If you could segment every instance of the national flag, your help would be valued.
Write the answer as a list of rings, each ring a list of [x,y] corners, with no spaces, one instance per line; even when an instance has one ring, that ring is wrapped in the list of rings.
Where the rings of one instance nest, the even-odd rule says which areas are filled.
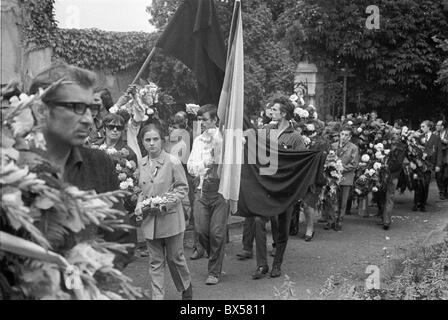
[[[166,53],[172,55],[178,59],[192,70],[197,78],[199,102],[201,105],[209,103],[218,104],[222,86],[226,64],[225,47],[222,34],[219,23],[217,18],[213,0],[185,0],[176,11],[173,17],[158,40],[155,46],[161,48]]]
[[[218,116],[220,120],[220,128],[223,132],[223,139],[222,162],[220,166],[220,180],[219,193],[223,195],[224,199],[230,200],[232,212],[236,212],[240,186],[240,179],[243,150],[242,138],[243,128],[244,104],[244,66],[243,35],[241,5],[240,0],[236,0],[231,25],[228,46],[227,60],[224,81],[218,107]]]

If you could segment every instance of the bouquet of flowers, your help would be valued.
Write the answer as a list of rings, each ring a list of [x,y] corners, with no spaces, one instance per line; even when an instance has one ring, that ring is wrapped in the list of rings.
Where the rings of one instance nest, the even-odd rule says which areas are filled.
[[[192,114],[196,116],[197,115],[197,111],[198,111],[200,107],[199,105],[190,103],[191,104],[186,104],[186,111],[188,114]]]
[[[389,172],[387,163],[390,152],[390,149],[386,149],[383,143],[380,142],[374,145],[369,143],[369,146],[374,146],[368,149],[366,153],[361,156],[354,184],[355,188],[355,192],[360,199],[366,197],[369,192],[373,192],[384,191],[387,185],[387,180],[389,176]]]
[[[149,118],[149,116],[155,113],[154,109],[151,107],[159,101],[160,89],[158,86],[151,82],[148,84],[143,86],[137,85],[131,85],[128,89],[126,94],[129,98],[126,104],[120,105],[115,105],[108,110],[112,113],[126,112],[130,115],[134,114],[133,113],[134,104],[137,104],[142,107],[145,111],[146,118],[142,120],[145,121]]]
[[[93,145],[92,148],[102,150],[108,154],[111,157],[115,164],[115,170],[118,177],[120,190],[126,191],[130,191],[130,196],[126,197],[126,202],[130,207],[135,208],[137,201],[138,196],[141,190],[138,184],[139,178],[139,171],[136,164],[134,160],[129,159],[130,155],[129,149],[123,148],[121,150],[117,150],[114,148],[108,148],[106,144],[103,144],[99,146]]]
[[[28,146],[31,141],[34,147],[46,146],[41,130],[45,116],[41,109],[44,96],[60,84],[62,79],[45,90],[41,90],[34,96],[22,96],[5,111],[2,126],[0,183],[2,191],[2,205],[0,209],[0,266],[0,297],[18,299],[115,299],[143,297],[141,289],[132,286],[129,279],[113,266],[114,252],[120,251],[124,252],[128,246],[115,243],[107,243],[95,240],[98,228],[110,231],[119,230],[128,230],[133,227],[124,224],[121,218],[125,213],[113,208],[118,199],[126,195],[125,191],[117,191],[99,194],[93,191],[83,191],[58,179],[54,174],[55,170],[51,164]],[[81,230],[84,236],[75,247],[69,248],[67,240],[78,237]],[[109,285],[112,280],[117,285],[113,290]]]
[[[428,156],[425,152],[423,144],[421,132],[409,130],[405,126],[402,131],[402,140],[407,146],[406,157],[408,161],[405,161],[404,166],[404,171],[408,178],[411,183],[411,188],[423,180],[423,176],[426,171],[430,170],[434,167],[428,160]]]
[[[149,197],[141,201],[139,205],[141,210],[137,210],[131,215],[135,220],[137,226],[141,226],[144,220],[150,215],[157,215],[168,212],[167,205],[171,203],[176,203],[177,199],[171,191],[170,191],[161,196],[157,196]]]
[[[334,150],[330,150],[329,154],[327,156],[326,161],[324,165],[324,173],[327,183],[322,189],[320,196],[319,194],[318,206],[323,207],[325,202],[334,203],[337,197],[337,189],[339,185],[343,179],[343,166],[341,160],[337,156]]]

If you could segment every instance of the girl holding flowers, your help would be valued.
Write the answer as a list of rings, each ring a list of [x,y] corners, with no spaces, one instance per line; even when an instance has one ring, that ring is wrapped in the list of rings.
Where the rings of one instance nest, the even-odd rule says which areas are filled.
[[[139,182],[142,192],[139,197],[135,214],[139,217],[149,210],[148,216],[142,220],[141,228],[143,235],[147,241],[149,253],[149,271],[151,278],[151,288],[153,300],[163,299],[165,290],[164,280],[165,268],[167,263],[177,290],[182,293],[182,299],[192,299],[192,289],[190,272],[185,259],[183,245],[183,239],[185,228],[185,220],[181,201],[188,193],[188,185],[185,173],[180,160],[163,150],[163,139],[165,135],[160,125],[155,123],[144,126],[140,134],[140,138],[144,147],[148,154],[139,161],[140,174]]]

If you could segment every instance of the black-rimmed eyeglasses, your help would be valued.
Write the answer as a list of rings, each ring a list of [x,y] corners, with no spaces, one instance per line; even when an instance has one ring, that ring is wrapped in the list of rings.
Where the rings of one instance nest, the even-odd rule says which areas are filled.
[[[50,101],[46,103],[52,106],[54,106],[63,107],[71,110],[75,113],[79,115],[84,115],[87,109],[90,109],[92,116],[96,116],[99,113],[101,105],[99,104],[90,104],[79,102],[64,102]]]

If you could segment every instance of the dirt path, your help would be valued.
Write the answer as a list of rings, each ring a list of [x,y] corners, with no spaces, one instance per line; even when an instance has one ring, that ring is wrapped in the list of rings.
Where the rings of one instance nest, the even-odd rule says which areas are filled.
[[[412,194],[408,192],[396,196],[396,204],[391,228],[387,231],[378,226],[373,218],[361,218],[356,215],[346,216],[342,232],[324,230],[322,224],[316,224],[314,240],[306,243],[301,237],[305,227],[301,225],[299,236],[291,237],[286,252],[282,268],[283,274],[287,274],[294,283],[296,299],[322,299],[319,293],[326,279],[332,275],[341,275],[346,278],[361,281],[367,277],[365,270],[368,265],[381,265],[394,254],[418,240],[423,240],[431,230],[438,228],[448,221],[448,201],[438,201],[436,186],[431,185],[428,213],[412,212]],[[229,300],[236,299],[274,299],[274,287],[280,288],[284,282],[284,277],[273,279],[267,278],[252,281],[251,276],[256,267],[255,258],[243,261],[237,260],[235,255],[241,248],[241,236],[242,230],[241,226],[230,231],[230,242],[227,246],[223,270],[225,272],[221,282],[214,287],[203,284],[207,274],[207,259],[202,259],[188,262],[192,274],[195,299]],[[125,273],[133,279],[136,285],[148,288],[149,280],[147,258],[139,258],[127,267]],[[169,273],[166,274],[166,299],[180,299],[180,294],[176,292]],[[187,257],[191,256],[191,249],[186,248]],[[372,206],[369,210],[371,214],[376,211]],[[272,263],[271,256],[268,263]],[[269,234],[268,241],[272,240]]]

